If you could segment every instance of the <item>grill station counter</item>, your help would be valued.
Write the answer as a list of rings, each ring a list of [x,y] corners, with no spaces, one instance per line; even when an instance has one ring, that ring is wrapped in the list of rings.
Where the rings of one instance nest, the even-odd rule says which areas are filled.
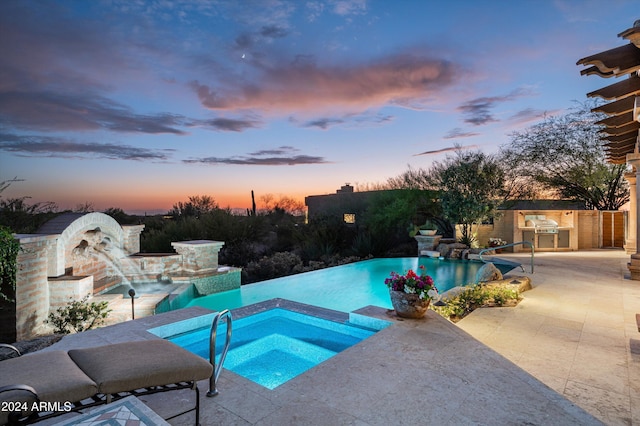
[[[565,211],[555,212],[550,212],[530,214],[526,212],[520,212],[519,225],[519,230],[522,236],[522,241],[530,241],[534,246],[536,251],[549,251],[572,250],[572,234],[574,227],[573,221],[575,216],[572,211]]]

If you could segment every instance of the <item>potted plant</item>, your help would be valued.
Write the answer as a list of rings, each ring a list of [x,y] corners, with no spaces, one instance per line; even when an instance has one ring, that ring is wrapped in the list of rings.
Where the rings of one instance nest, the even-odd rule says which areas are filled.
[[[431,276],[424,274],[424,266],[420,265],[420,275],[416,274],[413,270],[409,270],[405,275],[401,275],[395,272],[391,272],[390,277],[385,279],[385,284],[389,288],[392,305],[398,316],[405,318],[419,318],[423,317],[428,309],[431,300],[438,295],[437,289]]]
[[[432,236],[436,234],[437,230],[436,226],[429,220],[427,220],[424,224],[419,227],[419,232],[421,235]]]
[[[490,237],[488,241],[488,247],[493,248],[502,246],[507,245],[506,241],[496,237]],[[496,253],[500,253],[503,249],[495,249]]]

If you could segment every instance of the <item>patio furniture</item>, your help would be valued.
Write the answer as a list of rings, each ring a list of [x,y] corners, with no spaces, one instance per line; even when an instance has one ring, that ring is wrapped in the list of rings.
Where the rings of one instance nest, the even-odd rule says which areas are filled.
[[[11,424],[28,424],[43,419],[111,402],[131,395],[138,396],[173,390],[192,389],[196,391],[196,401],[194,407],[170,417],[175,417],[195,410],[196,426],[199,422],[199,392],[196,381],[207,379],[213,374],[213,367],[208,361],[166,340],[152,340],[120,343],[66,351],[44,351],[17,357],[0,362],[0,403],[3,408],[0,412],[0,425]]]

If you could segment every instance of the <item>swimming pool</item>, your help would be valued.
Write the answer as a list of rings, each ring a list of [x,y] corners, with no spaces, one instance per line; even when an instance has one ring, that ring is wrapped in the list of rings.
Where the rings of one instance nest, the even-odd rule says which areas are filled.
[[[377,330],[347,323],[341,323],[277,307],[233,321],[233,339],[223,367],[269,389],[273,389],[357,343],[371,336],[381,328],[386,327],[389,323],[381,322]],[[203,327],[165,338],[207,360],[209,356],[209,327]],[[215,353],[222,354],[224,341],[218,339]],[[224,335],[226,331],[226,323],[222,323],[218,328],[218,335]]]
[[[464,285],[474,282],[476,272],[484,263],[477,261],[415,257],[413,258],[386,258],[363,261],[265,281],[253,284],[244,285],[239,289],[222,292],[196,298],[187,304],[187,307],[200,306],[216,311],[227,309],[233,309],[275,298],[281,298],[343,312],[351,312],[369,305],[392,309],[388,289],[384,284],[384,279],[393,271],[401,273],[411,269],[415,270],[423,264],[427,273],[433,277],[437,288],[440,293],[459,285]],[[520,265],[515,263],[495,264],[504,274]]]

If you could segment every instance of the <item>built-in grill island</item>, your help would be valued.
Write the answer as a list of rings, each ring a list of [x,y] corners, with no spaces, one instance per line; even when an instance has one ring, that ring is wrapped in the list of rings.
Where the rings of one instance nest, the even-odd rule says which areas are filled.
[[[525,227],[533,227],[536,234],[558,234],[558,223],[551,219],[546,219],[546,216],[542,215],[530,215],[529,217],[525,216]]]
[[[525,212],[520,211],[518,223],[522,238],[522,241],[530,241],[534,246],[536,251],[558,251],[575,249],[574,246],[577,240],[572,245],[572,237],[578,237],[572,235],[574,227],[574,211],[561,211],[545,212],[545,214]]]

